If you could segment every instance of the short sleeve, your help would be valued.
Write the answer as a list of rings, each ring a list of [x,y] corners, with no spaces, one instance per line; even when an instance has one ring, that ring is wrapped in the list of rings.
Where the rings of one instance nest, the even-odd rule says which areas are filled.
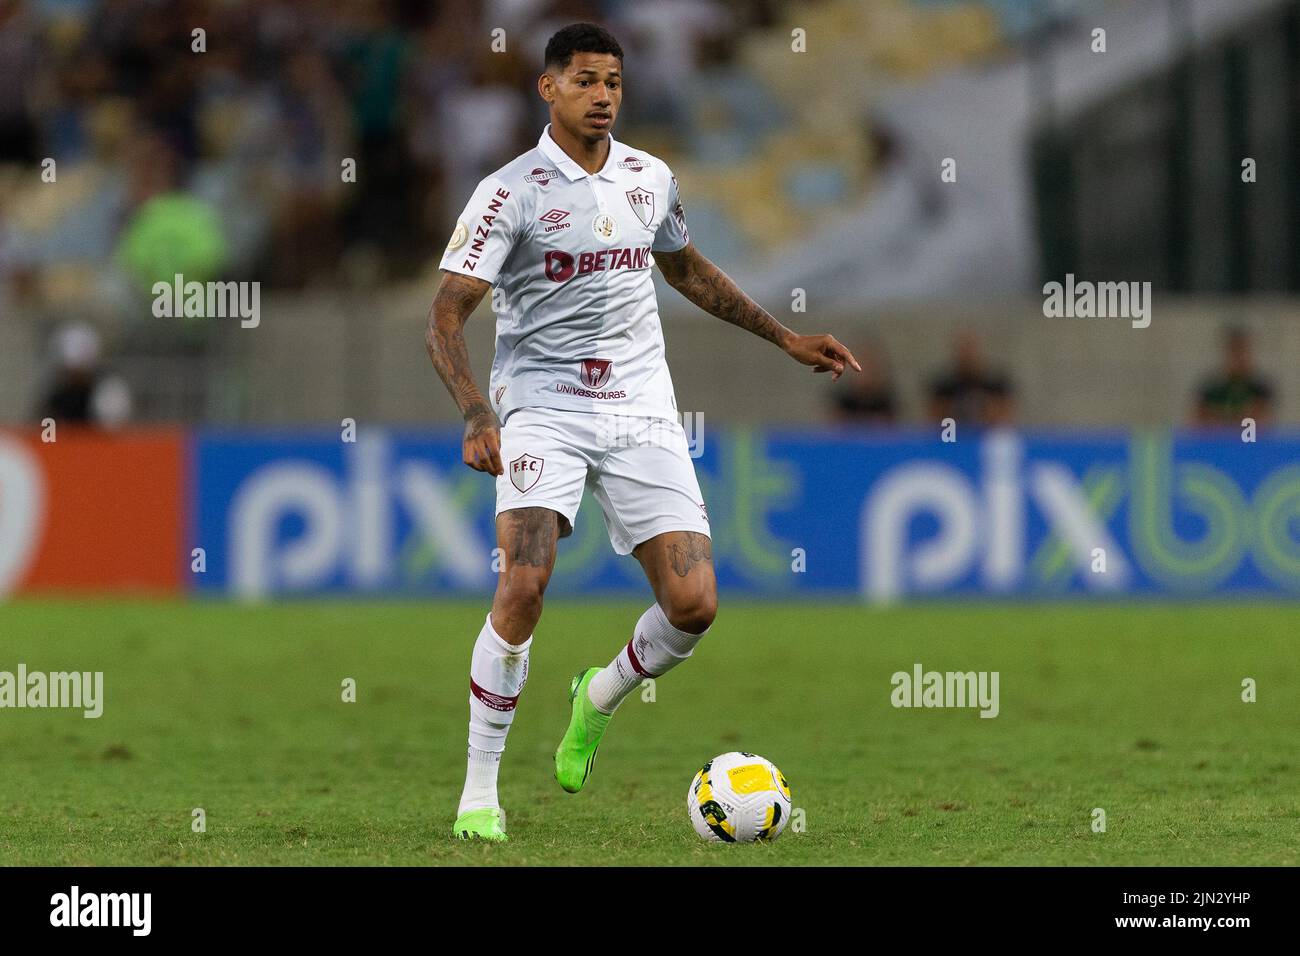
[[[667,213],[664,217],[655,236],[652,246],[652,252],[675,252],[685,247],[690,241],[676,178],[672,176],[670,185],[667,206]]]
[[[480,183],[458,220],[440,263],[441,269],[482,279],[490,283],[495,282],[504,263],[515,245],[520,217],[518,210],[519,198],[498,178],[493,175]]]

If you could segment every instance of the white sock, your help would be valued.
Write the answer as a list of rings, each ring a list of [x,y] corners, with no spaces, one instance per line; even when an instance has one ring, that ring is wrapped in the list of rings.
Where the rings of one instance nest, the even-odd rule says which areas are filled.
[[[656,603],[644,612],[634,629],[633,637],[611,662],[592,678],[588,686],[588,696],[597,709],[611,715],[619,704],[648,677],[659,677],[692,655],[695,646],[708,630],[695,634],[679,630],[671,625],[661,607]]]
[[[468,750],[467,770],[465,782],[458,810],[458,815],[474,809],[499,806],[497,794],[497,777],[502,753],[482,751],[471,745]]]
[[[533,637],[518,646],[509,644],[494,631],[489,613],[475,643],[471,660],[469,706],[469,745],[466,780],[458,812],[499,805],[496,786],[497,772],[517,703],[528,676],[528,651]]]

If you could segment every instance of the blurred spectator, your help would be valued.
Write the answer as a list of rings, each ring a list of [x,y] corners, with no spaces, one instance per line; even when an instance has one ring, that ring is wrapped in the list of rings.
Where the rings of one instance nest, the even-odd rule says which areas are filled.
[[[356,136],[357,181],[351,190],[357,193],[347,212],[346,227],[350,235],[367,244],[381,248],[389,255],[402,254],[411,221],[410,193],[414,176],[400,128],[400,84],[408,59],[408,42],[394,17],[394,5],[386,0],[340,6],[342,23],[335,23],[336,65],[348,96],[352,127]]]
[[[1008,375],[986,366],[977,334],[967,329],[956,336],[953,367],[934,380],[930,390],[930,417],[937,422],[949,417],[958,423],[983,427],[1010,425],[1014,419],[1014,391]]]
[[[94,329],[82,322],[65,326],[59,330],[54,339],[54,368],[53,379],[41,403],[38,418],[52,418],[56,423],[91,424],[109,428],[120,426],[130,418],[132,405],[130,391],[121,379],[105,371],[101,365],[99,336]]]
[[[348,156],[346,132],[349,128],[346,102],[323,54],[308,50],[291,55],[285,69],[284,86],[280,92],[276,121],[279,149],[274,174],[278,202],[274,205],[273,247],[278,252],[267,279],[278,286],[300,286],[336,267],[342,247],[337,221],[345,189],[340,172],[340,157]],[[362,169],[357,182],[384,181],[380,169]],[[363,189],[358,201],[365,202],[369,191]]]
[[[845,376],[841,387],[833,393],[833,419],[839,423],[857,423],[873,425],[893,425],[897,417],[897,408],[889,366],[882,350],[875,342],[863,342],[854,352],[862,368],[861,373]]]
[[[467,76],[460,77],[454,95],[442,95],[437,118],[443,153],[441,159],[446,170],[447,186],[458,210],[472,193],[479,181],[501,165],[503,143],[520,153],[535,143],[541,127],[528,127],[527,101],[521,98],[519,90],[530,85],[512,69],[513,62],[503,55],[487,54],[471,67]],[[455,149],[446,149],[447,143],[456,143]],[[531,72],[541,74],[539,65]]]
[[[188,279],[201,282],[219,278],[226,256],[226,245],[217,212],[207,203],[179,189],[177,185],[180,157],[167,138],[152,130],[140,130],[133,136],[128,151],[128,173],[126,206],[116,254],[118,260],[141,290],[147,291],[158,281],[170,282],[177,273]]]
[[[544,44],[554,29],[579,19],[609,21],[625,38],[639,93],[619,136],[638,140],[637,121],[661,119],[655,146],[670,149],[689,137],[676,103],[696,73],[724,59],[714,47],[739,48],[739,38],[759,25],[777,30],[785,0],[440,0],[370,0],[330,5],[304,0],[168,0],[0,0],[0,164],[19,164],[0,174],[3,241],[0,296],[70,305],[102,300],[103,292],[180,265],[211,278],[259,279],[270,287],[296,287],[360,274],[353,266],[376,264],[384,280],[422,272],[445,239],[448,224],[480,179],[536,141],[546,113],[534,90]],[[58,189],[35,175],[43,157],[57,158]],[[767,98],[751,94],[746,108],[766,115]],[[192,49],[195,25],[206,29],[206,50]],[[355,161],[355,179],[344,179],[348,159]]]
[[[716,36],[725,35],[737,25],[722,7],[710,0],[658,0],[658,2],[629,4],[620,11],[615,31],[636,57],[635,81],[639,102],[635,107],[643,116],[659,122],[678,123],[688,121],[687,112],[679,92],[700,67],[700,48]]]
[[[1202,426],[1223,426],[1240,427],[1243,418],[1250,417],[1260,424],[1270,421],[1273,415],[1274,392],[1270,383],[1255,372],[1249,334],[1243,327],[1231,327],[1224,333],[1224,361],[1221,373],[1205,381],[1199,390],[1195,414],[1195,423]]]
[[[0,163],[14,161],[28,163],[37,161],[38,129],[29,112],[31,95],[38,73],[36,68],[40,52],[35,19],[29,14],[25,0],[0,0],[0,76],[5,80],[0,85]]]

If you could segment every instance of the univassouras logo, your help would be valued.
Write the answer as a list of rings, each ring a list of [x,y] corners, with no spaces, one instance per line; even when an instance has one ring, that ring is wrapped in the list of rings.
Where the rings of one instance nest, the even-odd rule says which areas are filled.
[[[595,389],[603,388],[609,381],[612,373],[613,361],[606,359],[583,359],[580,364],[580,377],[584,386]]]
[[[560,382],[555,385],[557,393],[572,395],[580,397],[608,400],[627,398],[626,390],[596,391]]]
[[[0,708],[29,708],[82,709],[84,718],[99,718],[103,711],[103,672],[54,672],[28,671],[25,664],[19,663],[16,672],[0,671]]]
[[[134,936],[148,936],[151,931],[151,893],[82,893],[78,885],[73,885],[68,893],[57,893],[51,896],[50,925],[56,927],[130,927]]]
[[[545,254],[544,267],[547,278],[556,282],[564,282],[576,275],[583,275],[603,271],[648,269],[651,261],[651,251],[649,245],[638,248],[614,248],[592,252],[581,252],[576,258],[570,253],[558,250],[549,251]]]

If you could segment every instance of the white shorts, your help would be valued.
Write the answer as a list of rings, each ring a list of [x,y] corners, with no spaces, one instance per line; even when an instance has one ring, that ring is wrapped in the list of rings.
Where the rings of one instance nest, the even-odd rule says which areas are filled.
[[[541,507],[557,511],[567,522],[560,536],[570,535],[585,488],[590,488],[603,511],[607,531],[615,552],[624,556],[646,540],[667,531],[693,531],[709,535],[707,514],[682,426],[672,419],[527,407],[511,412],[501,430],[501,456],[505,474],[497,478],[496,514],[518,508]]]

